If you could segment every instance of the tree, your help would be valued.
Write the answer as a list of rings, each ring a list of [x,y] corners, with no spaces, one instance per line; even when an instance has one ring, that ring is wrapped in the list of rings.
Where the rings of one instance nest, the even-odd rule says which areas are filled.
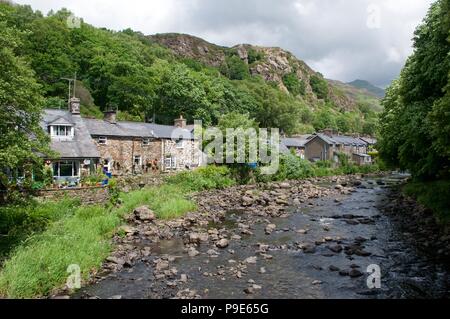
[[[283,82],[286,87],[291,94],[295,96],[301,95],[305,95],[306,91],[306,87],[303,81],[299,80],[296,74],[297,73],[290,73],[283,76]]]
[[[325,79],[319,74],[320,75],[314,75],[310,77],[310,84],[314,93],[316,94],[317,98],[325,100],[328,98],[328,85]]]
[[[48,138],[40,126],[41,115],[43,100],[40,87],[35,80],[34,73],[24,59],[17,56],[17,52],[21,45],[20,33],[15,28],[8,28],[4,22],[0,22],[0,63],[1,67],[0,78],[0,170],[1,177],[0,182],[6,188],[7,181],[4,174],[6,170],[19,168],[29,162],[39,162],[39,153],[50,153],[48,146]]]
[[[236,55],[226,56],[226,63],[223,67],[222,69],[222,73],[230,79],[233,80],[242,80],[248,77],[249,75],[249,70],[248,65],[238,56]]]
[[[414,53],[408,60],[398,80],[393,82],[383,103],[385,110],[381,116],[381,121],[380,129],[381,139],[379,144],[380,154],[387,164],[411,171],[416,179],[429,180],[450,177],[449,134],[449,98],[448,93],[450,66],[450,44],[449,40],[450,22],[450,0],[440,0],[432,5],[424,22],[416,30],[414,40]]]

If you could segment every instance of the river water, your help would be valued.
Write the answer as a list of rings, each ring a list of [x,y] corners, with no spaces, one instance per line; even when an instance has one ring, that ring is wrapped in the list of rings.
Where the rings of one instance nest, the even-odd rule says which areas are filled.
[[[188,289],[202,298],[280,298],[297,299],[338,298],[351,299],[374,298],[437,298],[448,297],[450,287],[448,273],[445,265],[435,264],[405,241],[403,236],[383,213],[382,208],[389,200],[391,189],[401,183],[404,176],[392,175],[382,181],[368,178],[350,195],[335,195],[314,200],[312,204],[306,203],[299,208],[292,208],[292,214],[285,218],[276,218],[268,221],[278,226],[272,234],[267,235],[264,230],[267,223],[260,223],[252,226],[253,235],[232,241],[227,249],[220,250],[219,255],[211,256],[206,252],[212,247],[199,247],[200,255],[188,258],[181,239],[165,241],[152,246],[152,253],[148,259],[118,273],[112,274],[95,284],[85,288],[76,294],[74,298],[174,298],[177,292]],[[176,268],[178,272],[174,280],[155,279],[152,259],[171,255],[175,259],[170,266]],[[229,212],[225,221],[216,227],[226,227],[231,233],[239,234],[238,224],[247,218],[243,212]],[[381,269],[380,288],[370,289],[367,283],[369,275],[368,266]],[[240,263],[250,257],[256,257],[256,264],[253,259],[242,268]],[[182,274],[188,275],[185,284],[176,280]],[[259,253],[262,243],[265,255]],[[334,187],[325,184],[319,186]]]

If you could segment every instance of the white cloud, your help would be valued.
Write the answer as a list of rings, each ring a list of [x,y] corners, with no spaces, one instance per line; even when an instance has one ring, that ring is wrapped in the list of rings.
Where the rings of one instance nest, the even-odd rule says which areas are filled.
[[[433,0],[259,0],[130,0],[126,1],[98,0],[16,0],[19,4],[30,4],[34,8],[47,12],[51,9],[57,10],[65,6],[90,24],[117,30],[121,30],[129,27],[147,34],[170,32],[189,33],[218,44],[230,46],[241,43],[249,43],[268,46],[280,46],[292,52],[328,77],[348,81],[358,78],[366,79],[378,85],[387,85],[399,72],[411,50],[411,40],[414,29],[425,16],[428,8]],[[371,7],[379,8],[379,28],[371,28],[367,26]]]

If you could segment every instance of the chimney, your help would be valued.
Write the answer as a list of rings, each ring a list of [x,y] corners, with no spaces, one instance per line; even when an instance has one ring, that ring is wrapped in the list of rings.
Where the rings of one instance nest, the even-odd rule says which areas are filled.
[[[331,129],[325,129],[321,132],[324,134],[330,137],[334,136],[333,135],[333,130]]]
[[[185,120],[181,114],[180,117],[174,121],[174,126],[180,128],[185,128],[187,124],[186,119]]]
[[[116,124],[117,122],[117,112],[115,110],[111,110],[109,111],[105,111],[104,114],[104,120],[112,124]]]
[[[72,97],[69,101],[69,110],[72,114],[76,115],[79,115],[80,113],[80,99],[75,97]]]

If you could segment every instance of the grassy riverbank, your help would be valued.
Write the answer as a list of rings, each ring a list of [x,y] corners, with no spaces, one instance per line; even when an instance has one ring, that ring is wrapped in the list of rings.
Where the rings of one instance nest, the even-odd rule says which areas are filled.
[[[8,256],[0,273],[0,295],[12,298],[44,297],[55,289],[64,286],[68,275],[67,267],[72,264],[80,265],[82,279],[87,279],[90,274],[101,266],[102,261],[108,256],[112,249],[111,238],[123,222],[123,217],[130,213],[139,206],[147,205],[154,210],[158,218],[176,218],[196,209],[195,203],[188,198],[191,193],[208,189],[222,189],[236,184],[229,169],[225,167],[214,167],[210,166],[193,172],[186,172],[167,178],[165,184],[131,192],[118,194],[118,205],[111,204],[88,206],[80,206],[78,201],[71,199],[64,199],[58,202],[37,203],[33,202],[16,206],[0,208],[0,228],[12,241],[3,253]],[[305,161],[289,158],[283,160],[278,174],[271,177],[263,177],[267,180],[299,179],[317,176],[376,171],[377,167],[367,168],[346,167],[335,170],[326,163],[313,165]],[[260,176],[254,176],[255,179],[264,179]]]
[[[64,199],[58,202],[48,202],[42,203],[32,202],[18,206],[2,207],[0,210],[2,233],[6,233],[4,254],[9,255],[0,274],[0,295],[12,298],[26,298],[47,296],[54,289],[64,285],[67,277],[67,267],[72,264],[80,265],[82,279],[87,279],[90,273],[101,266],[102,261],[108,256],[112,248],[110,239],[122,222],[122,217],[142,205],[147,205],[154,210],[158,218],[174,218],[196,209],[195,203],[186,198],[190,192],[213,188],[220,188],[233,185],[234,181],[230,179],[226,168],[205,168],[195,172],[183,173],[175,177],[169,178],[166,184],[156,187],[150,187],[128,193],[119,195],[121,204],[117,206],[107,205],[80,206],[77,200]]]

